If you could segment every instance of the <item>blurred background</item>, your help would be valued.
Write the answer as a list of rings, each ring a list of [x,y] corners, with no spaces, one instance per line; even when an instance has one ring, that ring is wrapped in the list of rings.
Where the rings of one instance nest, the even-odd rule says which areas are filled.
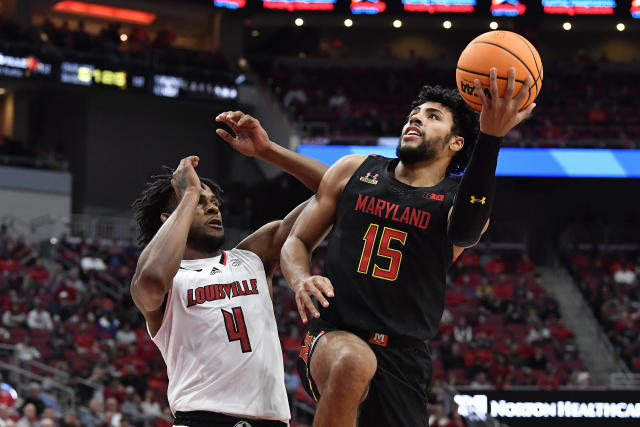
[[[193,153],[202,157],[198,172],[219,182],[226,189],[223,214],[228,248],[268,220],[280,218],[310,194],[298,181],[263,163],[237,154],[215,135],[214,117],[222,111],[240,109],[259,118],[273,141],[330,163],[346,153],[382,153],[393,156],[404,118],[423,83],[455,87],[455,61],[468,42],[481,33],[495,29],[516,31],[536,45],[544,63],[544,81],[534,114],[507,136],[498,169],[498,194],[490,229],[477,248],[466,252],[449,271],[447,305],[438,336],[430,342],[434,358],[430,426],[625,425],[640,424],[640,237],[638,184],[640,179],[640,3],[636,0],[398,0],[376,1],[320,0],[154,0],[106,1],[0,0],[0,426],[171,426],[172,420],[166,399],[167,378],[164,364],[128,294],[139,250],[130,204],[141,192],[149,176]],[[274,306],[281,336],[294,427],[311,425],[315,406],[302,389],[294,365],[303,328],[286,282],[278,275],[275,281]],[[323,272],[324,246],[313,255],[314,274]]]

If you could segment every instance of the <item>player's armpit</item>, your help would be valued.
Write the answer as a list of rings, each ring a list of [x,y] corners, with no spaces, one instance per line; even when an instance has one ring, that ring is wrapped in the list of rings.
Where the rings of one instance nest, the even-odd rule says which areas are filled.
[[[307,200],[296,207],[282,220],[270,222],[261,227],[237,245],[237,248],[251,251],[260,257],[264,265],[268,278],[279,264],[280,251],[296,220],[310,200]]]

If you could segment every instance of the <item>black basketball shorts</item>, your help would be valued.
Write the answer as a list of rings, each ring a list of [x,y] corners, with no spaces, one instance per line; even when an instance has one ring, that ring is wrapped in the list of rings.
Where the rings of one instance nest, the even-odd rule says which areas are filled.
[[[321,319],[313,319],[303,339],[297,365],[302,384],[309,395],[317,402],[321,397],[310,371],[310,365],[315,345],[325,334],[335,330],[343,330],[354,333],[370,345],[377,359],[377,370],[370,384],[368,395],[359,408],[357,427],[428,427],[428,409],[427,392],[432,376],[433,371],[430,350],[426,344],[417,340],[396,339],[392,336],[381,336],[372,332],[351,330],[343,328],[338,328]]]

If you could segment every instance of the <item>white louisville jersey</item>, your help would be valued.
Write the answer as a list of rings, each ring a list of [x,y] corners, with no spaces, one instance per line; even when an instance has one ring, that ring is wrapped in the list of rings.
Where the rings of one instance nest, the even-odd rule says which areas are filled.
[[[153,340],[160,350],[166,363],[169,381],[168,400],[172,411],[207,411],[239,416],[288,422],[290,414],[284,381],[283,359],[271,300],[263,264],[256,254],[244,250],[232,249],[212,258],[183,261],[168,295],[162,325]]]

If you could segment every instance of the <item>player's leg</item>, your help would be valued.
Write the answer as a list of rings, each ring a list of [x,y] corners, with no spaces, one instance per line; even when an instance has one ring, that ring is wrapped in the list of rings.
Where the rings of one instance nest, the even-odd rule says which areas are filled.
[[[332,331],[325,334],[315,343],[310,361],[310,373],[321,396],[319,401],[314,420],[314,427],[355,427],[359,405],[365,399],[370,382],[375,373],[377,364],[375,355],[367,343],[355,335],[344,331]]]

